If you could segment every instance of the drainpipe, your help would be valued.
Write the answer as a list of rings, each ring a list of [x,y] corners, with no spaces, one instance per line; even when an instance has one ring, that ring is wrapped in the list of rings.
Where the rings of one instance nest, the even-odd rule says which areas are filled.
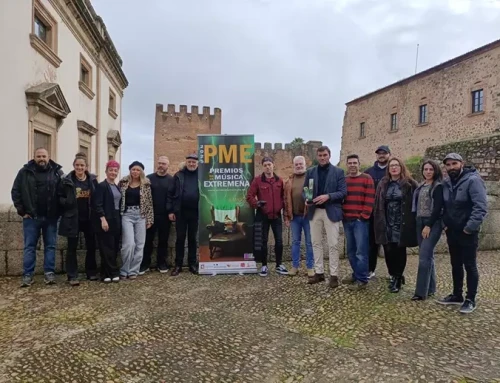
[[[101,51],[102,47],[99,47],[97,52],[96,65],[96,126],[97,130],[96,141],[96,174],[99,178],[100,168],[101,170],[100,163],[101,141],[102,130],[101,132]]]

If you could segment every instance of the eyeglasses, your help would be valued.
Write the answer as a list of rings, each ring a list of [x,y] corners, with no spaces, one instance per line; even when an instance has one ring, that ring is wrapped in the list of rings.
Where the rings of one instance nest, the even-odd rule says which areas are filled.
[[[402,166],[398,164],[393,164],[388,167],[393,168],[399,168]]]

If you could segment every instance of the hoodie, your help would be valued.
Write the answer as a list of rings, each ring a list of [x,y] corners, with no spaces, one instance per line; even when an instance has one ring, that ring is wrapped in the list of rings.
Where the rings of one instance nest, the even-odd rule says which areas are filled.
[[[380,181],[386,174],[387,167],[381,168],[378,163],[378,161],[375,161],[373,166],[366,170],[365,173],[370,175],[374,182],[375,191],[376,190]]]

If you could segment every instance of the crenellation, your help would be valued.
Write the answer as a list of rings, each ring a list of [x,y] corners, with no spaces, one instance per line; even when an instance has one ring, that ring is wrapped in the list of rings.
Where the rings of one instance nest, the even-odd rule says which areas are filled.
[[[274,148],[274,150],[283,150],[283,146],[282,143],[275,143]]]
[[[289,144],[285,144],[285,150],[290,150],[291,148],[291,144],[287,143]]]
[[[191,105],[191,115],[197,115],[200,113],[198,112],[199,110],[198,106],[194,105]]]
[[[267,150],[272,150],[272,143],[266,142],[264,144],[264,149]]]
[[[180,114],[182,115],[186,115],[187,113],[187,105],[180,105]]]

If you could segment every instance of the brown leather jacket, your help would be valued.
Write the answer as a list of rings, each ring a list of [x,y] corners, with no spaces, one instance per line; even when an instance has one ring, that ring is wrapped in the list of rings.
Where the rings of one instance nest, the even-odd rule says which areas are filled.
[[[284,188],[284,219],[289,221],[293,220],[293,211],[292,190],[293,182],[295,175],[296,174],[291,174],[289,178],[285,181]],[[304,209],[304,217],[307,213],[307,204]]]

